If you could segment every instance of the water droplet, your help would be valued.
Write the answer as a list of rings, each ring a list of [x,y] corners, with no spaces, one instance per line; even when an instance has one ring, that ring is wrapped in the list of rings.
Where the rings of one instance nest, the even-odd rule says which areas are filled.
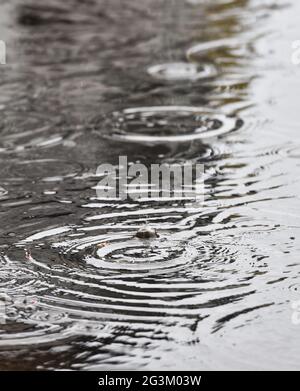
[[[104,137],[122,141],[150,144],[160,144],[190,142],[196,140],[201,140],[222,135],[237,129],[241,126],[241,120],[218,113],[208,109],[189,106],[160,106],[156,107],[148,107],[125,109],[119,112],[115,112],[103,119],[102,124],[106,132]]]

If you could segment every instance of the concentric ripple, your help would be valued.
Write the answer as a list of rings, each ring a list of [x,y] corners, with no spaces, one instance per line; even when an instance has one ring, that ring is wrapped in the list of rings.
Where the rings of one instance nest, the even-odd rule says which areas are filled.
[[[170,63],[155,65],[148,68],[148,73],[153,77],[160,80],[171,81],[195,81],[215,76],[217,72],[215,68],[212,64],[205,63],[200,65],[193,63],[175,62],[177,63]]]
[[[64,249],[64,254],[71,259],[80,257],[81,261],[100,269],[105,270],[128,271],[151,272],[158,270],[166,272],[170,268],[173,272],[176,267],[184,266],[185,267],[199,257],[199,251],[189,245],[187,241],[183,239],[179,239],[180,235],[176,234],[163,236],[154,240],[142,240],[135,237],[134,234],[123,233],[104,235],[94,237],[89,237],[77,240],[74,245],[71,241],[71,245],[69,249]],[[206,253],[204,247],[202,252]],[[61,247],[58,243],[56,247]]]
[[[0,346],[6,347],[17,342],[24,347],[33,341],[42,345],[52,344],[54,338],[64,341],[79,335],[105,336],[110,339],[118,338],[120,328],[125,334],[129,324],[144,332],[149,329],[151,343],[155,343],[154,333],[159,329],[166,340],[172,340],[172,326],[196,330],[199,322],[204,322],[208,330],[214,331],[217,324],[220,329],[225,322],[216,309],[227,313],[234,310],[236,303],[241,303],[253,294],[253,280],[260,281],[267,266],[264,259],[246,242],[233,240],[231,235],[213,234],[218,225],[209,223],[210,217],[201,211],[190,211],[186,208],[168,204],[161,208],[151,208],[147,205],[129,204],[107,206],[102,203],[89,205],[91,210],[98,209],[101,213],[87,217],[81,226],[62,226],[38,232],[17,243],[10,249],[1,270],[5,288],[8,283],[6,269],[14,256],[20,268],[13,274],[24,273],[24,285],[9,293],[26,292],[36,298],[37,304],[25,311],[15,306],[10,307],[11,319],[19,319],[25,322],[26,327],[17,333],[12,332],[7,340],[0,339]],[[139,239],[134,234],[145,221],[145,215],[149,224],[159,230],[159,237],[148,240]],[[192,342],[194,335],[182,333],[181,341]],[[105,345],[108,353],[113,355],[113,345]],[[196,222],[207,222],[205,228]],[[127,339],[132,342],[132,335]]]
[[[173,232],[161,230],[161,237],[150,241],[134,238],[134,232],[129,233],[124,229],[119,232],[113,229],[113,220],[109,232],[102,233],[98,227],[84,227],[50,230],[25,240],[24,245],[32,247],[27,260],[29,268],[39,270],[43,277],[44,285],[48,288],[45,294],[37,294],[38,308],[31,311],[30,320],[44,327],[49,325],[62,327],[62,319],[66,322],[60,333],[61,338],[69,333],[72,322],[88,322],[92,334],[93,322],[107,322],[106,334],[114,334],[116,326],[122,327],[131,322],[155,329],[160,328],[170,339],[170,325],[183,323],[194,329],[200,320],[208,318],[213,314],[215,308],[232,305],[253,293],[249,279],[259,279],[258,268],[264,265],[258,258],[253,266],[246,262],[254,251],[251,247],[213,239],[208,236],[202,236],[200,232],[173,228]],[[44,319],[42,309],[52,316]],[[25,345],[29,333],[21,339]],[[23,251],[20,243],[17,251]],[[46,335],[42,341],[48,341]],[[215,325],[208,323],[209,328]]]
[[[103,119],[103,126],[106,130],[104,137],[111,138],[122,141],[150,144],[176,143],[189,142],[195,140],[202,140],[223,135],[230,132],[238,129],[241,125],[242,121],[234,117],[230,117],[220,113],[216,113],[212,110],[204,108],[185,106],[160,106],[158,107],[146,107],[125,109],[119,112],[114,112],[109,116]]]

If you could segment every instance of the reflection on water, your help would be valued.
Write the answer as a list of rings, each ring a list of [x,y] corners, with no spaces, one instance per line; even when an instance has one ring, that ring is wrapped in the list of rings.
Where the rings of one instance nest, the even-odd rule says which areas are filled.
[[[298,130],[299,69],[290,61],[292,41],[297,39],[297,15],[300,10],[296,0],[284,5],[274,1],[220,0],[212,2],[196,0],[133,0],[125,4],[120,0],[72,1],[65,4],[52,0],[46,6],[33,1],[2,2],[0,38],[7,43],[8,63],[0,68],[0,216],[0,299],[6,303],[5,317],[0,324],[0,369],[7,369],[268,369],[299,368],[299,326],[293,324],[291,303],[299,299],[299,244],[296,233],[300,226],[298,211],[300,148]],[[198,207],[182,200],[104,201],[96,198],[96,167],[103,163],[117,163],[119,155],[126,155],[131,163],[205,163],[205,204]],[[159,232],[159,237],[148,241],[136,238],[135,233],[146,221]]]

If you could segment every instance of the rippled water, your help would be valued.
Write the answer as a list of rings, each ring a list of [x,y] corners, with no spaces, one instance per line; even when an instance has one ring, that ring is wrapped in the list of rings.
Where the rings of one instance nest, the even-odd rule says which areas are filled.
[[[298,135],[298,111],[300,88],[300,67],[292,63],[292,42],[299,39],[299,2],[229,0],[130,0],[71,1],[64,3],[53,0],[44,5],[36,1],[2,2],[0,6],[0,37],[7,45],[7,65],[0,65],[0,238],[0,297],[6,308],[0,323],[0,369],[299,369],[300,348],[299,325],[294,321],[299,300],[299,182],[300,139]],[[150,199],[139,201],[98,200],[96,167],[103,163],[117,164],[119,155],[127,155],[130,163],[203,163],[205,167],[205,203],[198,207],[180,199],[156,202]],[[159,237],[142,241],[134,235],[146,221],[159,232]]]

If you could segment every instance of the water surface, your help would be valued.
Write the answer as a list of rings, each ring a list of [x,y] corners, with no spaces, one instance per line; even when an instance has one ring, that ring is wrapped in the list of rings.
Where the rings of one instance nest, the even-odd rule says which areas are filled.
[[[103,0],[82,2],[78,0],[38,2],[17,0],[13,2],[2,1],[0,7],[0,38],[7,44],[7,64],[0,67],[0,294],[7,307],[0,327],[0,369],[95,369],[299,369],[300,354],[299,327],[293,320],[293,305],[299,301],[300,245],[299,238],[299,173],[300,139],[298,134],[300,81],[300,67],[292,63],[292,42],[299,39],[299,5],[297,1],[218,0],[214,1],[186,0]],[[134,202],[96,199],[97,166],[103,163],[117,164],[120,155],[127,155],[130,163],[200,163],[205,165],[205,203],[198,207],[182,200]],[[146,221],[160,232],[159,238],[143,242],[133,235]]]

